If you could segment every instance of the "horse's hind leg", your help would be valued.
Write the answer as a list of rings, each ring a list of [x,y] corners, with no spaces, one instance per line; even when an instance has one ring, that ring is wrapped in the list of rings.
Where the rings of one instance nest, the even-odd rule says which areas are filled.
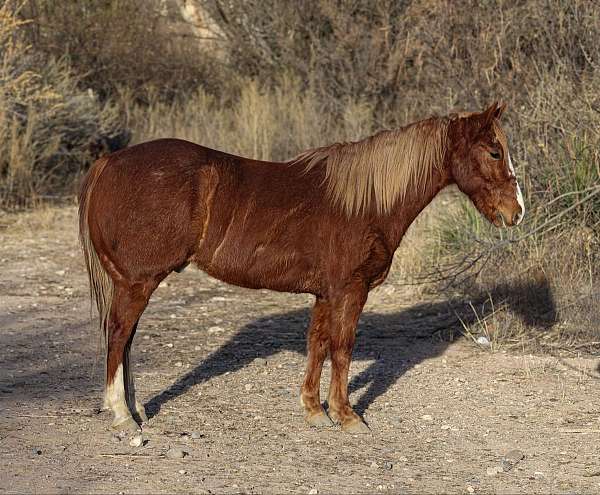
[[[132,409],[135,409],[135,402],[133,390],[129,387],[133,380],[129,368],[129,351],[138,320],[145,308],[155,284],[144,284],[139,283],[126,286],[120,285],[115,286],[108,324],[107,363],[105,404],[111,409],[114,415],[112,428],[131,431],[140,429],[132,415]]]
[[[320,381],[323,363],[327,355],[329,348],[330,314],[330,307],[328,302],[322,298],[317,298],[313,311],[310,325],[308,333],[307,352],[307,367],[304,381],[301,390],[301,403],[305,410],[305,418],[308,423],[313,426],[330,426],[333,424],[321,406],[320,397]]]
[[[129,408],[134,414],[135,419],[140,423],[147,423],[148,419],[143,405],[137,399],[135,393],[135,387],[133,373],[131,367],[130,352],[132,343],[137,327],[139,320],[135,324],[125,349],[124,360],[124,371],[126,374],[126,387],[127,397],[126,397]]]

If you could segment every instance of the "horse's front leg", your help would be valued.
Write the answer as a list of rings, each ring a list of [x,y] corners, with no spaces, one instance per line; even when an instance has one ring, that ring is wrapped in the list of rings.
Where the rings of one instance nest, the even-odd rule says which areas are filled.
[[[356,326],[366,300],[368,291],[366,284],[357,283],[348,287],[344,293],[332,298],[332,304],[330,342],[330,353],[332,365],[332,372],[328,400],[330,417],[335,421],[341,423],[343,430],[352,433],[369,433],[369,428],[354,411],[350,405],[348,395],[348,375],[355,339]]]
[[[301,403],[305,411],[305,420],[312,426],[329,426],[333,424],[321,406],[320,397],[320,381],[323,363],[329,350],[330,314],[330,305],[328,300],[318,296],[313,311],[307,339],[307,367],[304,381],[301,390]]]

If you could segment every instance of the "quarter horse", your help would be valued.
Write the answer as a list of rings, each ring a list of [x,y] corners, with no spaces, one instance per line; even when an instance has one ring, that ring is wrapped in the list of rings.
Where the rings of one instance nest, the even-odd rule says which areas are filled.
[[[154,290],[166,276],[193,263],[208,274],[230,284],[250,288],[313,294],[316,298],[307,337],[307,368],[300,395],[306,421],[313,426],[328,426],[337,421],[346,432],[361,433],[369,429],[349,404],[347,382],[357,323],[370,290],[382,283],[387,275],[396,249],[409,226],[441,189],[453,183],[470,198],[478,210],[496,226],[519,224],[524,214],[523,202],[499,119],[506,106],[495,103],[481,113],[463,113],[426,119],[396,130],[384,131],[358,142],[340,143],[306,151],[287,163],[264,162],[236,156],[181,140],[165,139],[140,144],[103,157],[93,165],[83,181],[79,197],[79,230],[93,298],[97,307],[106,351],[105,406],[114,412],[113,428],[137,431],[147,419],[142,404],[136,400],[130,361],[131,344],[140,318]],[[319,392],[322,365],[328,354],[332,364],[327,413],[322,407]]]

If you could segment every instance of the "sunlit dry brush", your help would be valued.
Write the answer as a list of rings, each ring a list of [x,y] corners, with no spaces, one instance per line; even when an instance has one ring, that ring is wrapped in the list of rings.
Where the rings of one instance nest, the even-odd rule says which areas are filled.
[[[97,3],[92,10],[84,0],[62,3],[38,0],[38,18],[27,8],[19,18],[35,21],[19,27],[16,15],[4,15],[6,33],[27,29],[29,49],[17,37],[1,55],[11,74],[0,83],[0,176],[3,204],[21,202],[47,182],[46,177],[77,178],[78,147],[60,151],[73,166],[56,161],[57,138],[73,127],[90,129],[91,122],[113,122],[113,103],[138,142],[158,137],[178,137],[240,155],[269,160],[286,160],[305,150],[336,142],[359,140],[380,130],[395,129],[426,116],[479,108],[498,98],[509,104],[504,119],[516,173],[523,186],[527,211],[524,224],[505,238],[490,230],[471,205],[446,194],[409,233],[411,242],[401,249],[393,282],[419,282],[429,273],[420,273],[421,259],[436,259],[443,289],[452,281],[462,282],[452,289],[482,303],[474,309],[485,316],[493,302],[499,342],[599,342],[597,310],[600,211],[600,5],[586,0],[476,2],[426,1],[309,2],[301,9],[276,0],[240,2],[193,1],[210,17],[215,36],[208,45],[168,33],[169,16],[142,16],[155,30],[152,44],[139,22],[124,23]],[[545,304],[531,305],[529,317],[513,304],[533,283],[545,296]],[[70,72],[60,63],[28,66],[38,51],[51,58],[63,55],[67,45]],[[14,106],[14,84],[20,84],[35,102]],[[152,10],[152,2],[125,1],[122,13],[141,8]],[[106,104],[87,100],[87,84],[102,91]],[[93,29],[81,29],[76,23],[60,22],[83,13]],[[441,226],[434,235],[426,230],[432,222]],[[441,293],[439,284],[418,289]],[[67,126],[60,123],[67,113],[74,116]],[[46,25],[65,26],[52,32]],[[96,26],[110,25],[104,33]],[[589,323],[578,323],[583,314]]]
[[[29,206],[45,196],[57,196],[65,192],[64,186],[71,184],[73,178],[90,159],[94,144],[104,137],[116,134],[119,129],[115,105],[100,103],[94,94],[83,90],[78,85],[78,79],[64,60],[41,58],[27,41],[23,31],[30,22],[19,18],[21,2],[5,2],[0,8],[0,116],[0,208]]]

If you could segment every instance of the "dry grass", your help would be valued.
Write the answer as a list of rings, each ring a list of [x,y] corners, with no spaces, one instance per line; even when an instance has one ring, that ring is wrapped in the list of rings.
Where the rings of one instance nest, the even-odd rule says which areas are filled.
[[[301,151],[336,140],[357,139],[371,133],[374,119],[372,106],[360,101],[348,101],[342,116],[336,117],[323,113],[319,100],[313,92],[302,90],[298,81],[282,75],[273,89],[249,79],[242,87],[238,98],[228,104],[199,89],[193,94],[173,103],[162,102],[156,95],[149,97],[149,105],[138,105],[128,95],[121,99],[121,104],[126,110],[128,120],[134,131],[135,140],[139,142],[160,137],[178,137],[228,152],[257,159],[282,161],[291,158]]]

